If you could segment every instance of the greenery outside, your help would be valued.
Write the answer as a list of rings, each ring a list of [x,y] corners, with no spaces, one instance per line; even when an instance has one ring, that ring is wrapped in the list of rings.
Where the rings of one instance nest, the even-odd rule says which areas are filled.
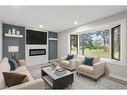
[[[105,30],[103,31],[99,31],[91,33],[88,33],[80,35],[80,54],[88,56],[97,57],[109,57],[109,30]]]
[[[79,35],[79,41],[80,43],[79,42],[80,46],[80,50],[79,54],[82,55],[97,57],[109,57],[109,30],[105,30],[103,31],[99,31],[91,33],[87,33]],[[72,48],[71,46],[71,52],[72,54],[76,54],[77,53],[77,49],[76,45],[78,44],[75,43],[76,41],[77,40],[73,38],[73,44],[71,44]]]
[[[109,42],[111,42],[108,40],[111,39],[110,36],[109,30],[106,30],[93,32],[81,34],[79,36],[79,48],[78,45],[78,39],[76,35],[71,35],[70,44],[71,55],[72,54],[77,54],[78,48],[80,49],[78,54],[87,56],[98,57],[109,57],[110,55],[110,47],[112,44],[112,50],[114,51],[111,51],[113,56],[113,58],[118,59],[120,58],[119,54],[120,56],[120,26],[113,28],[112,35],[112,41],[114,43],[110,44]]]

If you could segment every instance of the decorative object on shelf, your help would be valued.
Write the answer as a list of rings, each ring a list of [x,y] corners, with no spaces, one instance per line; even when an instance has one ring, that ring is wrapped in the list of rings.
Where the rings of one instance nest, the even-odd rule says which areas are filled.
[[[16,54],[15,53],[19,51],[19,46],[8,46],[8,52],[12,53],[12,59],[16,59]]]
[[[19,35],[20,35],[20,31],[16,31],[16,34]]]
[[[8,32],[8,34],[11,34],[11,29],[9,29]]]
[[[15,35],[15,29],[13,27],[12,32],[12,34]]]

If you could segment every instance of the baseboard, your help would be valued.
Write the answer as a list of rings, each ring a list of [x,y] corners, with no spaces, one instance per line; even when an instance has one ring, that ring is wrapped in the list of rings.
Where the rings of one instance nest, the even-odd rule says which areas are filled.
[[[120,83],[125,85],[126,84],[127,86],[127,79],[122,77],[121,77],[114,75],[110,74],[106,76],[108,78],[112,80]]]

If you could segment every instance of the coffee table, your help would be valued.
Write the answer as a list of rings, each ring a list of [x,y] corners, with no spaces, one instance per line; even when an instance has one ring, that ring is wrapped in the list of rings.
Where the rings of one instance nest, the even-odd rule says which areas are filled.
[[[69,71],[66,69],[65,68],[66,72],[67,73],[60,75],[55,74],[55,71],[57,70],[53,69],[50,65],[50,67],[47,67],[41,68],[41,73],[42,77],[44,80],[51,88],[56,89],[62,89],[66,87],[68,85],[73,83],[73,75],[74,77],[73,72]]]

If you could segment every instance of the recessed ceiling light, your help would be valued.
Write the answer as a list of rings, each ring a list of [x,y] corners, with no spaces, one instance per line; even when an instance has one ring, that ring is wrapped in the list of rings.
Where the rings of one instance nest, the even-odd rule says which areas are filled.
[[[79,23],[76,21],[74,21],[74,24],[77,25]]]
[[[44,25],[40,25],[40,28],[44,27],[42,26]]]

